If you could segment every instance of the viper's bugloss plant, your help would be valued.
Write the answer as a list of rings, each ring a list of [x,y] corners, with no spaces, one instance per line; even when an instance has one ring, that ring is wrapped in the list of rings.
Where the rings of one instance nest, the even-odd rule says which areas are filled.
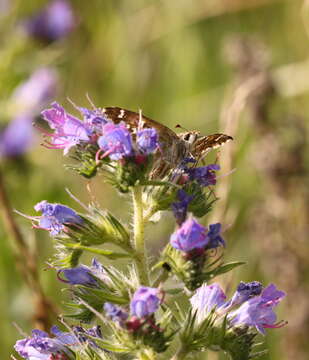
[[[61,149],[76,162],[70,167],[86,178],[91,178],[100,172],[121,194],[131,195],[133,212],[132,227],[124,224],[97,204],[82,205],[83,212],[79,212],[61,204],[53,204],[44,200],[35,205],[35,209],[41,215],[23,215],[31,220],[35,227],[49,232],[54,241],[56,252],[53,264],[57,272],[58,279],[67,286],[70,297],[67,307],[65,331],[53,326],[50,334],[34,329],[32,335],[16,342],[15,350],[22,358],[31,360],[112,359],[183,359],[202,351],[223,351],[232,359],[245,360],[260,356],[264,351],[254,352],[255,339],[259,332],[264,335],[267,328],[279,328],[286,323],[276,321],[275,308],[286,294],[271,284],[264,288],[260,282],[240,283],[229,300],[220,285],[212,280],[244,263],[236,261],[225,264],[224,253],[227,246],[221,222],[203,226],[201,218],[209,212],[216,199],[213,187],[217,181],[218,163],[199,167],[198,160],[191,154],[189,142],[180,144],[188,151],[182,156],[167,160],[164,134],[158,128],[159,124],[144,121],[142,115],[136,126],[126,117],[126,111],[121,109],[118,117],[107,116],[104,109],[88,109],[75,106],[82,118],[67,113],[61,105],[54,102],[50,108],[41,113],[51,130],[42,129],[45,139],[45,146],[54,149]],[[151,258],[145,245],[144,230],[148,222],[157,220],[163,211],[170,211],[175,217],[175,230],[167,239],[158,259]],[[79,262],[84,251],[95,255],[90,266]],[[127,262],[126,268],[118,267],[117,258]],[[105,258],[116,261],[113,266],[105,264]]]

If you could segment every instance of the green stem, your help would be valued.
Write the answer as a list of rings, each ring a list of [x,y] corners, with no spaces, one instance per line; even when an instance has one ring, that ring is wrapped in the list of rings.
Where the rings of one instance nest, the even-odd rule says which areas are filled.
[[[143,209],[142,198],[142,186],[136,186],[132,188],[133,202],[134,216],[133,214],[134,237],[134,244],[136,255],[134,259],[138,275],[140,280],[140,284],[147,286],[149,285],[149,272],[148,267],[145,250],[144,227]]]

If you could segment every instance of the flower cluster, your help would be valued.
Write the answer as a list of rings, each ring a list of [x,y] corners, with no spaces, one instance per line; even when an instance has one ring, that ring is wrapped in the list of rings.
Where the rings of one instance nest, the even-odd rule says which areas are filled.
[[[125,118],[124,113],[114,120],[107,116],[107,109],[76,107],[81,117],[69,114],[59,103],[53,103],[51,107],[43,111],[42,115],[52,131],[41,129],[47,139],[44,146],[55,149],[62,149],[77,161],[79,172],[89,178],[95,176],[98,169],[103,172],[110,183],[123,193],[131,192],[132,197],[133,227],[123,224],[113,215],[99,208],[98,204],[85,205],[75,198],[86,212],[82,215],[62,204],[50,203],[44,200],[35,205],[35,210],[40,212],[40,216],[25,216],[33,222],[34,227],[47,230],[53,238],[58,252],[54,263],[59,281],[69,286],[70,300],[67,304],[71,310],[67,317],[79,322],[80,326],[68,326],[71,331],[63,332],[56,327],[51,328],[52,336],[35,329],[30,337],[16,342],[15,349],[20,356],[29,360],[113,359],[114,354],[122,354],[137,359],[155,359],[169,348],[168,356],[176,360],[185,358],[193,353],[208,350],[222,350],[228,353],[233,360],[247,360],[253,357],[254,338],[258,333],[265,334],[265,329],[282,327],[285,323],[276,321],[275,308],[286,294],[271,284],[264,288],[259,281],[240,282],[234,294],[229,299],[214,278],[232,270],[244,262],[224,262],[226,243],[222,234],[223,225],[219,222],[204,226],[199,219],[209,212],[215,200],[213,187],[218,179],[216,172],[221,169],[217,163],[198,167],[198,160],[190,154],[174,164],[165,162],[164,152],[166,148],[162,134],[152,127],[143,127],[142,120],[134,129],[121,119]],[[144,237],[146,223],[164,211],[171,211],[175,219],[175,229],[151,268]],[[127,270],[93,259],[90,266],[78,263],[83,253],[91,253],[111,260],[128,259]],[[86,330],[82,324],[104,320],[103,338],[98,326]],[[174,357],[170,352],[177,343],[180,347]]]
[[[42,112],[43,119],[47,121],[51,129],[53,129],[55,133],[45,133],[45,135],[50,137],[51,141],[47,146],[57,149],[64,149],[64,154],[67,154],[70,149],[76,145],[88,143],[98,146],[97,160],[108,156],[111,160],[116,161],[126,158],[135,157],[137,161],[141,161],[140,156],[154,153],[158,148],[158,137],[155,129],[145,129],[137,131],[136,137],[136,141],[134,142],[131,134],[124,122],[116,124],[106,118],[103,112],[98,109],[92,110],[84,108],[78,108],[83,117],[83,121],[65,111],[64,108],[57,103],[53,103],[51,108]]]
[[[17,341],[15,345],[15,349],[18,354],[25,359],[42,360],[56,359],[59,360],[67,360],[71,359],[71,350],[73,349],[78,352],[83,353],[88,346],[94,348],[100,348],[92,338],[102,339],[100,327],[96,326],[89,329],[85,329],[80,326],[74,326],[70,332],[62,332],[57,326],[53,326],[50,331],[55,337],[50,337],[46,332],[36,329],[32,331],[32,336],[21,340]]]
[[[192,308],[197,314],[197,321],[200,323],[206,319],[213,310],[217,316],[217,321],[222,321],[226,316],[232,328],[241,326],[254,327],[262,334],[265,335],[265,328],[278,328],[283,326],[287,323],[281,321],[276,323],[276,315],[273,309],[276,307],[285,295],[283,291],[278,290],[274,284],[269,285],[263,289],[259,282],[256,281],[249,283],[240,282],[236,291],[230,300],[226,302],[226,296],[219,284],[215,283],[211,285],[202,285],[190,299]]]

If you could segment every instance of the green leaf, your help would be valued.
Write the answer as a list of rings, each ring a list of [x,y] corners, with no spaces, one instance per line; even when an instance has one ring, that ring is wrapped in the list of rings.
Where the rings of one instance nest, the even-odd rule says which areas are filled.
[[[239,266],[246,264],[246,262],[236,261],[234,262],[226,263],[218,267],[214,270],[213,275],[216,276],[222,274],[223,274],[232,270]]]

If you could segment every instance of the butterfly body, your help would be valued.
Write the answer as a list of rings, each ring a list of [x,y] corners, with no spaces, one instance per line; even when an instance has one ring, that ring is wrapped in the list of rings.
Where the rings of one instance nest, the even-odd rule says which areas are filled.
[[[185,158],[192,157],[197,160],[202,159],[210,150],[218,147],[230,140],[232,140],[232,137],[224,134],[214,134],[203,136],[197,131],[190,131],[178,134],[166,126],[141,114],[128,110],[117,107],[107,107],[102,109],[103,114],[107,119],[111,120],[115,123],[124,122],[133,135],[139,130],[145,128],[155,128],[159,136],[162,157],[165,162],[175,167]]]

